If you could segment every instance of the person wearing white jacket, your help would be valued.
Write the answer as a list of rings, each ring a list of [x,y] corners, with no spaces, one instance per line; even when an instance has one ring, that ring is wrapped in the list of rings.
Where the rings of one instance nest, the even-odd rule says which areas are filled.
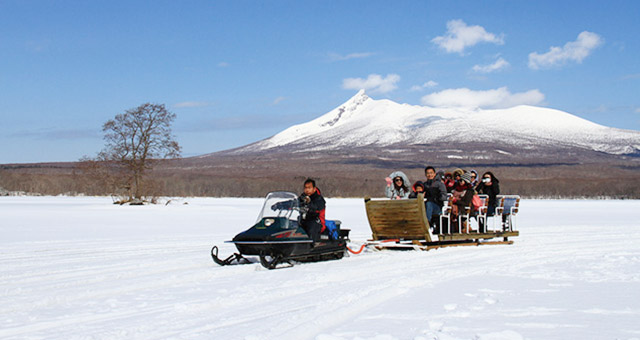
[[[410,186],[410,182],[406,174],[401,171],[395,171],[389,175],[386,179],[387,185],[385,189],[385,193],[388,198],[393,199],[407,199],[411,193]]]

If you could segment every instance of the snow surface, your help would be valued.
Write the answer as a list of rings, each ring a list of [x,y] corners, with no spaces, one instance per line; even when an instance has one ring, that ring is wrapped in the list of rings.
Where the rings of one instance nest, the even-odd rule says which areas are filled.
[[[414,144],[429,144],[437,142],[497,142],[519,146],[528,145],[560,145],[577,147],[615,154],[633,153],[640,150],[640,132],[612,128],[597,124],[565,112],[547,108],[523,105],[505,109],[488,110],[476,108],[437,108],[396,103],[389,100],[375,100],[367,96],[364,90],[360,90],[356,95],[335,109],[309,122],[293,126],[267,139],[240,149],[235,152],[263,150],[299,143],[313,145],[315,150],[374,145],[383,146],[399,143]]]
[[[449,248],[429,251],[371,251],[334,261],[296,265],[291,268],[269,271],[256,264],[219,268],[209,257],[210,248],[215,242],[225,255],[234,252],[233,245],[222,243],[252,224],[261,207],[262,199],[192,198],[154,206],[113,206],[109,198],[75,197],[0,197],[0,339],[308,339],[327,340],[358,339],[483,339],[640,339],[640,225],[637,218],[640,201],[562,201],[524,200],[518,221],[521,234],[512,245]],[[362,199],[328,199],[327,218],[343,220],[343,226],[352,229],[353,248],[371,236]]]

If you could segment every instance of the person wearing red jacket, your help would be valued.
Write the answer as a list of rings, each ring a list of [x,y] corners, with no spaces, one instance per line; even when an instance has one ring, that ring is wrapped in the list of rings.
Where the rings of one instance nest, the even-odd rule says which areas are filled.
[[[465,214],[467,208],[472,209],[472,201],[473,197],[476,193],[471,184],[471,178],[470,173],[466,172],[459,176],[460,180],[456,184],[456,186],[453,192],[453,197],[451,201],[453,205],[453,213],[455,222]],[[468,222],[465,218],[460,221],[462,228],[459,232],[465,233],[467,232]]]
[[[454,189],[456,183],[453,177],[452,173],[448,172],[444,174],[443,182],[445,185],[445,186],[447,193],[451,193]]]

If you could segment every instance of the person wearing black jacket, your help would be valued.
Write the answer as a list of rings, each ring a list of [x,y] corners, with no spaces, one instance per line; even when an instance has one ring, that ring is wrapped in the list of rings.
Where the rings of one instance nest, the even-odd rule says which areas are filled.
[[[476,188],[477,194],[483,194],[488,195],[489,199],[488,200],[487,216],[494,216],[497,205],[497,197],[500,193],[499,180],[494,176],[492,172],[488,171],[483,174],[480,182]]]
[[[425,189],[424,185],[422,181],[417,181],[413,184],[412,188],[412,192],[410,193],[408,198],[411,199],[416,199],[420,193],[425,194]]]
[[[433,221],[439,220],[438,216],[440,215],[444,203],[447,199],[447,189],[441,179],[442,177],[442,171],[436,174],[435,168],[431,166],[427,166],[425,169],[425,174],[427,181],[423,182],[425,189],[425,197],[427,201],[426,206],[426,213],[431,225],[433,226]]]
[[[326,229],[325,220],[325,215],[326,203],[315,183],[314,179],[307,179],[304,183],[304,192],[301,194],[299,199],[303,212],[301,220],[301,226],[314,242],[318,242],[320,239],[320,234]]]

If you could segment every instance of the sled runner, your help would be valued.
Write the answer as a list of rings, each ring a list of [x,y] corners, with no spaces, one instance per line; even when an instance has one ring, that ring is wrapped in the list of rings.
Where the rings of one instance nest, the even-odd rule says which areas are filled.
[[[300,203],[296,194],[289,192],[271,192],[266,197],[261,211],[255,224],[247,230],[237,235],[230,241],[225,242],[235,244],[238,252],[223,259],[218,256],[218,246],[212,246],[211,255],[214,262],[221,266],[234,264],[253,263],[247,256],[258,256],[262,266],[269,269],[274,269],[280,264],[293,265],[293,261],[304,262],[319,261],[342,258],[346,252],[349,230],[340,228],[341,221],[326,221],[326,232],[322,234],[319,242],[314,242],[300,225],[301,214],[307,213],[305,205]]]
[[[486,227],[486,214],[480,218],[484,224],[482,232],[478,231],[482,228],[471,229],[472,220],[470,211],[462,212],[460,216],[465,216],[467,228],[463,228],[463,222],[451,226],[451,210],[446,206],[437,226],[431,227],[426,217],[426,212],[423,195],[419,194],[417,199],[394,200],[365,198],[365,205],[368,219],[372,232],[372,239],[366,243],[377,248],[414,249],[428,250],[442,247],[497,244],[513,244],[508,238],[518,236],[519,232],[513,229],[512,223],[507,224],[506,229],[490,230]],[[512,214],[508,220],[512,222],[511,218],[518,210],[505,207],[498,211],[508,211]],[[494,219],[501,219],[500,215],[496,215]],[[480,214],[485,210],[480,206]],[[502,238],[501,241],[491,239]]]

